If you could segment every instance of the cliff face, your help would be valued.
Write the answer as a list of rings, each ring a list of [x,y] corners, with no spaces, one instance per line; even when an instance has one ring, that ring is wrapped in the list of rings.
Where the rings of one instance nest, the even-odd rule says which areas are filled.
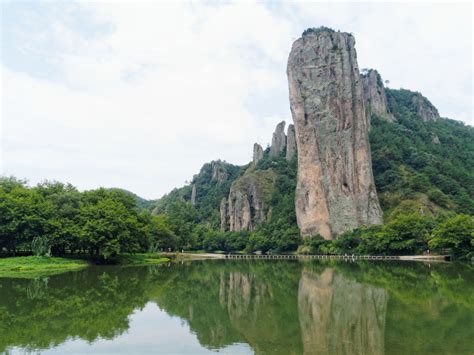
[[[395,119],[393,115],[389,112],[385,90],[382,79],[380,75],[376,70],[371,69],[361,75],[363,87],[364,97],[364,101],[367,111],[367,117],[370,126],[370,114],[373,113],[382,118],[388,121],[393,122]]]
[[[309,32],[294,43],[289,57],[287,71],[289,83],[290,105],[295,127],[298,152],[298,174],[295,201],[297,219],[302,235],[310,235],[319,234],[326,239],[331,239],[346,231],[362,225],[378,224],[382,222],[382,215],[374,184],[362,85],[359,74],[353,35],[327,30]]]
[[[412,102],[418,114],[424,122],[436,121],[440,119],[440,116],[435,106],[425,97],[419,93],[414,93],[412,98]]]
[[[277,175],[271,170],[248,170],[244,175],[236,180],[231,187],[227,204],[227,217],[229,222],[228,226],[230,231],[252,230],[258,225],[267,219],[270,209],[270,202],[274,187]],[[221,208],[221,226],[222,224],[222,210]]]
[[[228,230],[228,217],[227,206],[228,208],[227,201],[227,197],[226,199],[225,197],[221,199],[219,210],[220,218],[220,229],[221,231],[225,231]]]
[[[223,182],[227,180],[228,178],[228,173],[226,168],[226,164],[220,161],[212,161],[211,164],[212,170],[212,174],[211,181]]]

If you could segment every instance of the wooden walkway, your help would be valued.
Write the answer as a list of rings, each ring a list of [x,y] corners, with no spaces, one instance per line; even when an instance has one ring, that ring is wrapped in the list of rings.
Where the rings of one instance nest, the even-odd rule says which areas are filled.
[[[280,254],[228,254],[206,253],[190,253],[162,252],[161,254],[172,258],[196,260],[211,259],[230,259],[234,260],[253,259],[284,259],[288,260],[293,259],[335,259],[351,261],[352,260],[390,260],[413,261],[450,261],[451,257],[448,255],[418,255],[396,256],[368,255],[328,255]]]
[[[276,255],[268,254],[270,255],[244,254],[225,254],[222,258],[229,259],[332,259],[355,260],[403,260],[407,261],[411,260],[420,261],[445,261],[450,259],[450,257],[445,255],[424,255],[404,256],[358,255],[288,255],[284,254]]]

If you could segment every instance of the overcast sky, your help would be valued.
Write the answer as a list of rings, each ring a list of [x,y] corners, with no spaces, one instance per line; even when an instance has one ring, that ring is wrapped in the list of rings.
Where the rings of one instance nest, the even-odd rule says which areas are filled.
[[[376,68],[393,89],[401,87],[422,92],[438,109],[441,115],[473,124],[472,5],[468,3],[332,3],[219,3],[112,2],[2,1],[1,6],[1,169],[3,174],[29,179],[32,184],[47,179],[69,182],[83,190],[101,186],[125,188],[147,198],[156,198],[191,179],[204,163],[218,158],[236,164],[246,164],[251,158],[253,142],[266,146],[277,123],[283,120],[291,123],[286,74],[286,61],[293,41],[308,27],[326,26],[355,34],[359,68]]]

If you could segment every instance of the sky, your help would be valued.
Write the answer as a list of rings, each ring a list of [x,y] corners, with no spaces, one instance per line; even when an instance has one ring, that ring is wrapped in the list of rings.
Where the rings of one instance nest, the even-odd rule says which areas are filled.
[[[291,45],[306,28],[323,25],[355,35],[359,67],[377,69],[391,88],[404,88],[421,92],[437,107],[441,115],[473,125],[473,62],[472,25],[473,9],[471,3],[413,3],[270,2],[126,1],[1,1],[0,125],[1,141],[0,174],[27,179],[32,185],[45,180],[68,182],[82,190],[100,187],[121,187],[152,200],[190,181],[204,163],[220,158],[234,164],[245,164],[251,160],[253,143],[268,144],[277,123],[283,120],[291,124],[286,73],[286,64]]]

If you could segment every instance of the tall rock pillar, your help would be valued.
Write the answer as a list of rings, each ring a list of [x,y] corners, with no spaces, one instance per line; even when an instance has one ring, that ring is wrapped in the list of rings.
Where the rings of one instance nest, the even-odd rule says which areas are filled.
[[[378,224],[382,223],[382,215],[377,196],[374,183],[362,84],[360,79],[355,48],[355,40],[351,34],[338,32],[325,28],[307,30],[301,38],[294,42],[289,58],[287,70],[291,111],[295,126],[298,162],[298,172],[295,204],[298,224],[303,235],[312,235],[319,234],[326,239],[332,239],[344,232],[362,225]]]
[[[269,155],[272,157],[274,157],[278,156],[281,152],[285,150],[286,144],[286,136],[284,131],[285,129],[285,121],[282,121],[277,125],[274,134],[273,132],[272,142]]]

